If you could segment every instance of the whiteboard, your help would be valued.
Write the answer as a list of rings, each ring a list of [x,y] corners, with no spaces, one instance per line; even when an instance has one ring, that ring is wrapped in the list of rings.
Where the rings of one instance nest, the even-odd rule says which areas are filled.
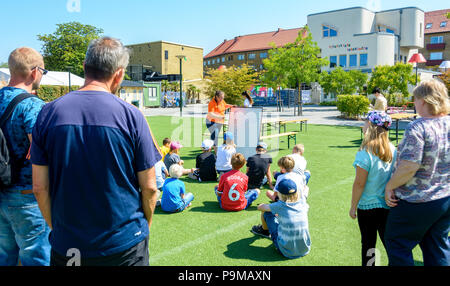
[[[243,154],[246,159],[256,153],[256,147],[259,142],[260,138],[262,124],[263,108],[261,107],[244,108],[240,107],[234,107],[230,109],[228,130],[233,134],[237,152]]]

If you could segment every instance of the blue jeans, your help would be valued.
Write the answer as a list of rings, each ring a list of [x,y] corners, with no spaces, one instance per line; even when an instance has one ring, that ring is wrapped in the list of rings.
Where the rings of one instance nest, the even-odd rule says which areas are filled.
[[[424,203],[410,203],[403,200],[399,201],[397,206],[390,209],[386,224],[385,235],[385,242],[390,266],[413,266],[414,262],[412,250],[418,243],[423,253],[424,266],[450,266],[450,239],[448,236],[450,229],[450,197],[446,198]]]
[[[50,229],[42,216],[36,200],[33,194],[22,194],[19,192],[0,192],[0,266],[16,266],[19,260],[23,266],[48,266],[50,263],[50,252],[51,248],[48,239]]]
[[[258,191],[254,189],[250,189],[245,192],[244,197],[246,198],[247,202],[247,204],[245,208],[243,209],[246,209],[257,199],[259,195]],[[220,207],[222,208],[221,200],[221,196],[218,195],[218,190],[217,192],[218,187],[216,185],[215,189],[215,193],[217,197]]]
[[[279,223],[277,217],[271,212],[264,212],[263,216],[266,223],[268,227],[270,235],[275,247],[279,252],[278,240],[277,242],[278,234],[278,229]]]
[[[180,212],[184,211],[189,204],[193,201],[194,197],[195,196],[191,193],[187,193],[187,195],[186,193],[183,199],[183,206],[182,206],[176,210],[176,212]]]

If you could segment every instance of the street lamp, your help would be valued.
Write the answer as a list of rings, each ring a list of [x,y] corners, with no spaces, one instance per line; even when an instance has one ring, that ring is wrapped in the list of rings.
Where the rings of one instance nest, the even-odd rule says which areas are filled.
[[[418,71],[418,64],[420,63],[424,63],[427,61],[421,53],[415,53],[417,54],[413,54],[413,55],[408,62],[411,63],[416,63],[416,85],[417,87],[418,79],[418,75],[417,77]]]
[[[178,55],[176,56],[179,60],[180,66],[180,118],[182,115],[183,100],[182,91],[182,79],[183,81],[182,72],[182,60],[186,58],[185,55]]]
[[[67,70],[68,70],[69,80],[69,93],[71,90],[71,69],[74,67],[72,66],[66,66]]]

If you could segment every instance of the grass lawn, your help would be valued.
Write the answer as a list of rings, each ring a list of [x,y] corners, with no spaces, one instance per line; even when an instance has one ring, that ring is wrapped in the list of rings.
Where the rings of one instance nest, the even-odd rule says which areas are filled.
[[[255,208],[258,204],[268,202],[264,188],[261,195],[249,209],[235,213],[223,211],[219,206],[213,189],[216,183],[200,183],[187,178],[182,179],[186,185],[186,190],[193,193],[195,197],[191,207],[181,213],[167,214],[156,208],[149,241],[150,265],[155,266],[279,266],[360,266],[360,237],[357,221],[350,218],[348,214],[351,197],[351,191],[354,175],[353,160],[360,144],[360,129],[353,127],[314,125],[309,125],[307,133],[298,133],[296,142],[305,144],[305,157],[308,163],[307,168],[313,173],[309,183],[310,191],[308,202],[310,206],[309,215],[309,224],[312,243],[311,253],[302,258],[290,260],[277,253],[270,240],[253,235],[250,231],[252,225],[260,224],[260,212]],[[169,117],[147,117],[151,129],[159,144],[166,137],[181,141],[184,146],[180,154],[185,163],[185,168],[195,167],[195,157],[201,152],[199,147],[205,130],[204,119]],[[281,157],[292,152],[287,149],[287,139],[282,139],[279,143],[280,150],[270,153],[273,158],[272,171],[278,170],[276,162]],[[387,256],[382,243],[378,239],[377,246],[381,254],[380,265],[387,265]],[[421,252],[415,248],[414,255],[419,265],[422,261]],[[277,146],[278,142],[266,142],[270,147]],[[298,126],[290,125],[287,130],[297,130]],[[395,140],[395,134],[391,134],[391,140]],[[246,172],[245,167],[240,171]]]

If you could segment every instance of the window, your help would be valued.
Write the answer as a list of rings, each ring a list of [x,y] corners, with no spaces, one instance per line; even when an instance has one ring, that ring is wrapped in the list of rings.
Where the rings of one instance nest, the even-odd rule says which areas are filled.
[[[430,60],[442,60],[443,58],[443,53],[441,52],[433,52],[435,53],[430,53]]]
[[[357,65],[357,56],[355,53],[354,55],[350,55],[349,58],[349,67],[356,67]]]
[[[225,57],[222,57],[221,60],[223,62],[225,62]]]
[[[330,56],[330,68],[332,68],[336,67],[337,63],[337,56]]]
[[[212,62],[212,64],[215,64],[215,59],[213,59]]]
[[[260,58],[263,59],[263,58],[267,58],[268,54],[267,52],[263,52],[265,53],[260,53]]]
[[[347,65],[347,55],[340,55],[339,58],[339,66],[342,67],[346,67]]]
[[[252,53],[248,55],[248,59],[255,59],[256,58],[256,54],[254,53]]]
[[[368,54],[360,54],[360,66],[367,66],[368,64]]]
[[[245,59],[245,55],[243,54],[241,54],[237,56],[237,59],[240,60],[244,60]]]
[[[210,65],[210,60],[208,60],[207,64]]]
[[[444,21],[440,23],[440,27],[446,27],[447,25],[447,21]]]
[[[329,27],[330,26],[327,26],[323,25],[323,37],[336,37],[337,35],[337,30]]]
[[[157,88],[155,87],[148,87],[149,93],[149,95],[147,95],[151,98],[153,98],[157,97]]]
[[[231,55],[232,56],[228,56],[228,61],[232,61],[233,60],[233,56]]]
[[[169,54],[168,50],[165,50],[165,60],[168,60],[169,58]]]
[[[427,23],[425,27],[425,29],[431,29],[432,27],[432,23]]]
[[[443,36],[433,36],[431,37],[430,38],[430,43],[432,44],[436,44],[443,43]]]
[[[205,66],[207,62],[205,60],[204,62],[204,66]]]

